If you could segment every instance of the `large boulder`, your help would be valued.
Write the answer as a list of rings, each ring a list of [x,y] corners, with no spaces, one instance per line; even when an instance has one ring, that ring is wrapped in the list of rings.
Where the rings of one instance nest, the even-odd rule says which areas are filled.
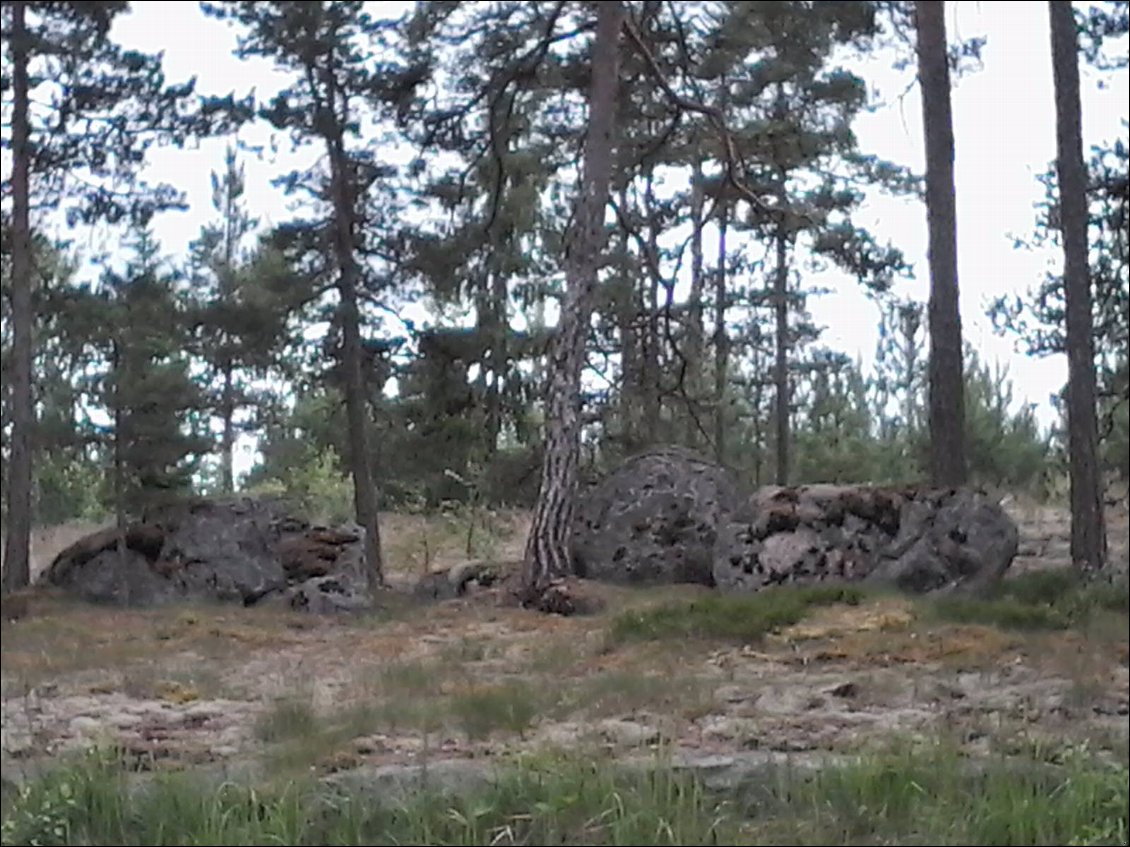
[[[684,449],[663,446],[633,457],[606,478],[582,493],[576,507],[572,542],[574,566],[579,577],[617,583],[642,584],[685,582],[713,585],[713,553],[719,526],[728,520],[739,499],[737,481],[724,469]]]
[[[42,577],[46,583],[64,588],[87,600],[123,606],[154,606],[191,599],[254,604],[269,599],[312,612],[364,606],[368,587],[363,558],[363,530],[355,526],[319,527],[292,515],[281,500],[238,498],[229,500],[200,499],[163,510],[125,528],[121,533],[112,527],[81,539],[58,555]]]
[[[753,592],[772,585],[833,580],[883,582],[909,592],[961,589],[977,591],[997,582],[1010,565],[1018,547],[1018,528],[1004,510],[982,493],[967,489],[929,490],[855,486],[816,485],[791,488],[763,488],[753,496],[746,519],[729,521],[720,531],[714,553],[713,578],[720,589],[735,592]]]

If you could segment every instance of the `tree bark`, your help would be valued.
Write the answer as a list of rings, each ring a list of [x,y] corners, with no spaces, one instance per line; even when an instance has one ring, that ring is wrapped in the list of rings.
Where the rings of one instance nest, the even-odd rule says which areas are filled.
[[[334,246],[338,268],[339,311],[342,330],[342,365],[344,372],[345,393],[351,476],[353,481],[356,519],[365,532],[364,544],[367,570],[371,589],[384,585],[383,565],[379,529],[377,495],[372,473],[368,439],[368,405],[361,367],[362,351],[357,293],[361,277],[361,270],[355,254],[354,232],[356,224],[355,198],[348,171],[348,162],[336,109],[333,85],[330,78],[328,110],[333,126],[327,131],[326,141],[331,173],[331,187],[334,216]]]
[[[683,386],[687,409],[685,442],[690,447],[697,447],[699,443],[698,407],[702,369],[703,317],[704,262],[703,258],[704,198],[703,173],[701,147],[696,146],[692,175],[691,206],[692,239],[691,286],[688,303],[689,309],[686,354],[686,375]]]
[[[223,384],[221,402],[221,412],[223,421],[222,444],[222,488],[224,493],[231,494],[235,491],[234,449],[235,436],[234,429],[235,398],[234,385],[234,360],[231,352],[232,338],[224,331],[222,341],[227,349],[222,361]],[[234,298],[234,266],[237,235],[234,217],[236,212],[233,194],[233,167],[230,159],[225,177],[224,216],[224,263],[220,283],[220,294],[224,303],[230,305]]]
[[[33,468],[32,441],[34,414],[32,387],[33,310],[32,303],[32,266],[29,201],[30,150],[29,97],[29,36],[26,24],[26,2],[13,2],[11,39],[13,100],[12,123],[13,164],[12,179],[12,212],[11,299],[13,332],[11,401],[12,411],[12,426],[7,493],[7,511],[2,588],[5,593],[28,586],[30,582],[31,489]]]
[[[717,267],[715,275],[714,324],[715,367],[714,378],[714,450],[716,463],[725,465],[727,456],[726,449],[726,393],[728,373],[729,339],[725,323],[727,307],[727,234],[729,218],[729,207],[723,200],[720,213]]]
[[[535,602],[554,580],[572,574],[571,533],[580,447],[580,386],[593,294],[605,238],[604,215],[609,196],[619,64],[619,35],[623,19],[622,3],[617,0],[597,5],[596,34],[593,49],[589,120],[586,135],[580,197],[573,236],[565,262],[566,290],[553,343],[546,420],[546,442],[539,492],[524,556],[523,592],[526,603]]]
[[[639,445],[641,428],[639,422],[641,406],[637,323],[641,310],[641,303],[634,279],[628,270],[627,263],[630,252],[628,227],[621,227],[619,233],[620,242],[619,247],[623,262],[620,271],[620,282],[617,312],[620,336],[620,408],[622,449],[628,454],[635,452]],[[619,207],[626,211],[628,207],[626,187],[620,189]]]
[[[780,220],[775,237],[776,264],[774,277],[775,351],[774,367],[775,405],[774,409],[776,442],[775,483],[783,486],[788,484],[790,469],[789,465],[790,427],[790,390],[788,370],[789,347],[788,328],[788,245],[784,221]]]
[[[223,422],[222,443],[222,478],[221,485],[224,493],[231,494],[235,491],[234,450],[235,437],[234,430],[234,366],[230,357],[223,362],[223,384],[221,401]]]
[[[921,85],[927,173],[926,200],[929,231],[929,260],[931,283],[929,306],[930,353],[929,360],[929,414],[931,479],[934,485],[944,487],[964,485],[967,477],[964,438],[964,391],[957,255],[956,212],[954,177],[954,142],[944,15],[945,4],[940,0],[917,0],[916,9],[918,67]]]
[[[645,178],[644,209],[647,226],[645,276],[647,283],[646,305],[647,319],[642,370],[642,394],[644,405],[642,421],[646,445],[654,445],[659,441],[662,406],[660,387],[659,279],[659,249],[658,244],[659,228],[654,207],[653,172],[649,166]]]
[[[504,393],[508,362],[508,338],[509,334],[508,293],[505,276],[494,270],[490,275],[490,363],[491,377],[487,393],[487,457],[493,457],[497,451],[499,437],[502,427],[502,399]]]
[[[1102,503],[1101,477],[1097,457],[1096,381],[1094,358],[1092,302],[1088,261],[1088,228],[1087,177],[1083,155],[1077,31],[1071,2],[1052,0],[1049,5],[1057,129],[1057,165],[1061,227],[1065,261],[1064,282],[1068,368],[1067,406],[1071,512],[1071,553],[1074,564],[1086,573],[1103,568],[1106,556],[1106,541]]]

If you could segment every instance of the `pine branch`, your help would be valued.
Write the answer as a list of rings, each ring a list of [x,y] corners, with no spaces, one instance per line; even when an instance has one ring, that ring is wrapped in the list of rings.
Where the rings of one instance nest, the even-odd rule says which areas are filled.
[[[651,51],[643,41],[634,23],[626,17],[622,28],[639,53],[658,84],[671,102],[678,110],[692,112],[704,115],[717,132],[723,148],[726,166],[727,182],[754,207],[767,213],[772,210],[750,189],[746,180],[744,165],[736,151],[732,134],[726,122],[724,113],[717,107],[684,97],[677,92],[666,78]]]

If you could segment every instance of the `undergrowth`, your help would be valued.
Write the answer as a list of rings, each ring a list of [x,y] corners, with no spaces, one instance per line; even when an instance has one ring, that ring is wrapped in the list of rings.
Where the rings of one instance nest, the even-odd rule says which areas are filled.
[[[1030,572],[1003,580],[985,596],[975,597],[956,594],[929,599],[930,611],[938,618],[959,623],[986,624],[1008,629],[1033,630],[1052,630],[1086,626],[1101,615],[1108,614],[1127,615],[1130,610],[1130,591],[1124,579],[1120,582],[1086,581],[1075,570],[1063,568]]]
[[[782,768],[755,776],[725,793],[711,792],[694,778],[658,760],[647,768],[626,769],[608,761],[541,755],[501,767],[493,779],[455,794],[435,786],[411,792],[382,791],[357,793],[311,780],[261,788],[207,781],[191,773],[141,777],[126,771],[114,754],[92,753],[24,787],[3,809],[2,845],[347,844],[453,845],[520,844],[688,845],[711,844],[879,844],[1090,845],[1127,843],[1128,774],[1126,764],[1103,764],[1081,753],[1059,766],[998,758],[975,761],[962,758],[955,750],[939,746],[922,751],[875,755],[812,772]]]
[[[642,610],[631,610],[619,614],[611,623],[610,636],[614,642],[694,638],[711,638],[749,642],[756,641],[773,630],[796,623],[803,618],[810,607],[840,603],[859,604],[864,596],[863,590],[855,586],[833,585],[819,585],[800,587],[779,587],[748,595],[715,594],[687,601],[667,603]]]

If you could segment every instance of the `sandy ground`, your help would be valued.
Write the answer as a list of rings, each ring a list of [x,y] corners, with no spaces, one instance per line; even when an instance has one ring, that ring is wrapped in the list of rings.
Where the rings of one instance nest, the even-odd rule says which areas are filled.
[[[519,748],[590,745],[612,750],[669,749],[706,755],[748,750],[853,752],[903,739],[944,737],[973,750],[1044,749],[1051,756],[1075,743],[1112,751],[1127,744],[1130,696],[1125,618],[1089,630],[1026,634],[938,622],[905,598],[879,597],[857,606],[829,606],[753,647],[711,642],[624,644],[610,640],[610,620],[625,608],[701,593],[701,588],[680,586],[651,590],[603,588],[609,608],[598,616],[565,619],[499,606],[484,595],[424,607],[396,595],[374,616],[347,619],[313,618],[277,611],[203,607],[140,611],[90,607],[48,594],[34,599],[28,616],[2,625],[2,730],[0,762],[8,780],[37,771],[63,751],[99,743],[115,743],[146,767],[262,763],[273,773],[346,770],[361,765],[395,765],[496,756]],[[386,538],[399,582],[467,554],[464,532],[402,516],[386,518]],[[1032,507],[1016,514],[1024,532],[1016,570],[1066,565],[1066,515],[1054,509]],[[524,534],[523,516],[498,516],[486,548],[471,551],[515,559]],[[1125,511],[1111,522],[1112,552],[1126,561]],[[49,545],[42,539],[36,555],[41,563]],[[56,533],[59,550],[72,532]]]

